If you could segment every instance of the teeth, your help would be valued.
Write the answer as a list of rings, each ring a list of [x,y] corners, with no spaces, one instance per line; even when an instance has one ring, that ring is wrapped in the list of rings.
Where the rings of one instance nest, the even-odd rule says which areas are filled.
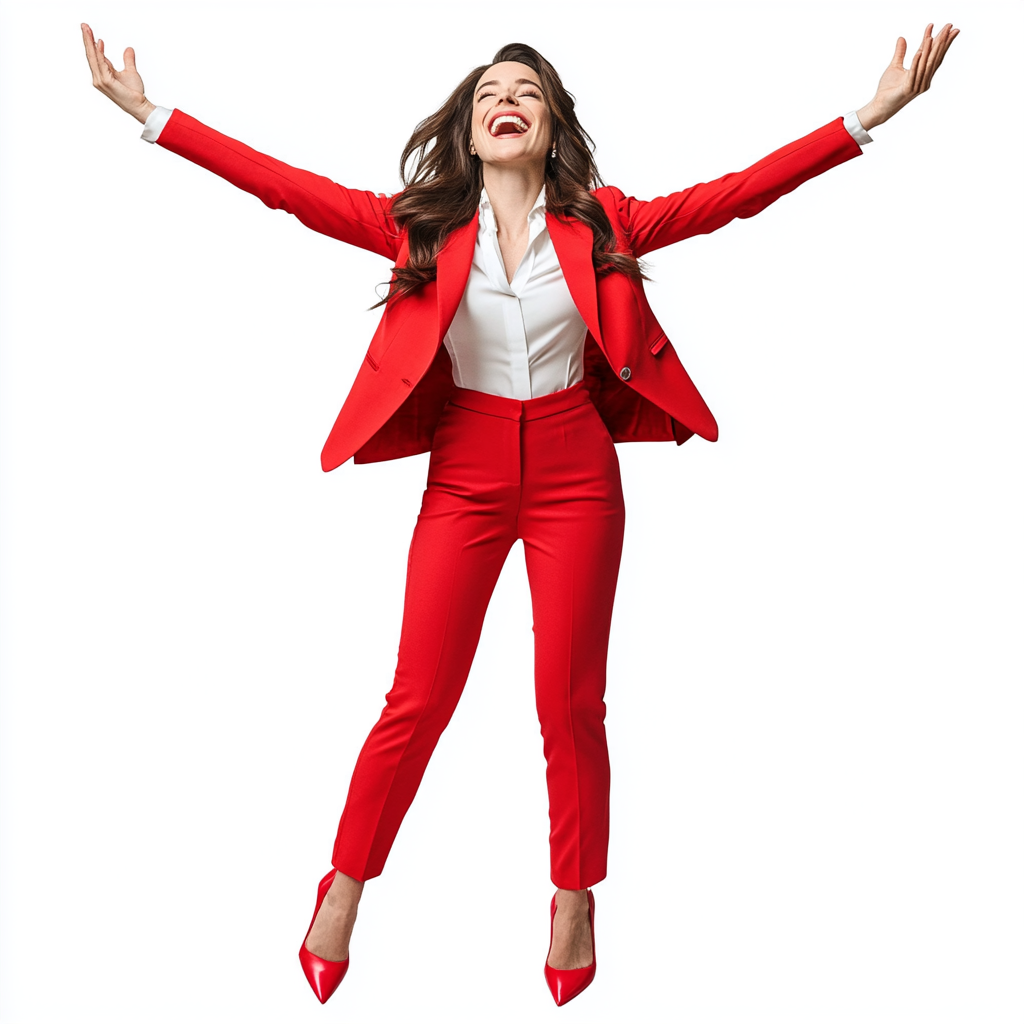
[[[504,123],[512,123],[519,127],[522,132],[528,131],[529,126],[522,118],[517,115],[501,115],[492,122],[490,130],[492,135],[495,135],[499,126]]]

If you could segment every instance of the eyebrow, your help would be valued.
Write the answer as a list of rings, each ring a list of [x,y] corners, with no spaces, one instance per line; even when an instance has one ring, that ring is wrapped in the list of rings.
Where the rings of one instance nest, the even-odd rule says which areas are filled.
[[[515,84],[531,84],[539,89],[541,88],[539,84],[533,80],[521,78],[515,81]],[[476,92],[485,87],[501,84],[496,80],[491,80],[480,84],[477,88]]]

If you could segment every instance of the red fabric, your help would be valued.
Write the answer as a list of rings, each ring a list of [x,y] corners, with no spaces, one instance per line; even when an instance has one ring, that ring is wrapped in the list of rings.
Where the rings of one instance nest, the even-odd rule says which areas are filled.
[[[417,790],[428,761],[460,698],[476,648],[488,601],[511,545],[522,538],[533,601],[536,697],[546,759],[550,817],[551,879],[558,888],[582,889],[606,876],[609,778],[603,703],[608,638],[624,528],[624,511],[615,446],[581,383],[552,395],[523,402],[456,388],[437,425],[423,501],[410,549],[403,622],[396,675],[382,715],[370,733],[357,760],[334,848],[333,865],[360,881],[380,874],[401,822]]]
[[[560,221],[548,214],[547,223],[569,290],[588,328],[584,380],[614,441],[685,440],[694,433],[713,441],[719,435],[716,422],[653,315],[641,284],[615,271],[597,276],[592,265],[592,232],[576,220]],[[438,279],[386,308],[359,372],[324,447],[320,461],[327,472],[354,456],[357,462],[379,461],[428,451],[451,377],[442,345],[468,279],[476,233],[476,218],[451,234],[438,258]],[[769,155],[747,169],[649,201],[634,200],[612,186],[594,191],[610,217],[621,250],[639,256],[694,235],[713,231],[735,218],[750,217],[815,175],[860,154],[860,148],[838,119]],[[329,179],[290,166],[258,152],[175,109],[161,133],[159,144],[205,167],[260,198],[268,207],[287,210],[313,229],[403,263],[408,257],[408,244],[391,219],[389,197],[342,187]]]

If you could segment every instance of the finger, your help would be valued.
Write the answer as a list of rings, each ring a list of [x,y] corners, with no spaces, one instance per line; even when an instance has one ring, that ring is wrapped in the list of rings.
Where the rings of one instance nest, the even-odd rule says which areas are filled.
[[[925,62],[921,86],[921,91],[926,91],[930,84],[931,78],[937,65],[937,60],[941,60],[941,56],[951,25],[946,24],[936,37]]]
[[[951,24],[947,24],[943,29],[937,42],[937,60],[941,60],[946,51],[958,32]]]
[[[127,47],[124,52],[124,58],[125,70],[137,71],[135,63],[135,53],[133,47]]]
[[[928,56],[931,51],[933,41],[930,32],[923,41],[921,47],[915,56],[914,67],[914,73],[911,79],[911,88],[914,95],[922,90],[922,84],[924,79]]]
[[[93,74],[94,82],[97,81],[98,71],[98,58],[94,38],[90,27],[87,23],[82,23],[83,40],[88,61]]]
[[[902,36],[898,38],[892,62],[892,66],[904,69],[904,61],[907,50],[907,41]]]
[[[944,47],[950,26],[947,24],[930,43],[929,49],[923,64],[921,79],[919,83],[919,90],[923,92],[928,89],[936,64],[937,59],[941,58],[942,47]]]
[[[931,79],[935,72],[941,64],[946,52],[959,31],[958,29],[952,29],[950,25],[946,27],[951,29],[943,41],[941,46],[937,47],[934,62],[929,72],[925,88],[930,86]]]
[[[918,64],[917,72],[913,84],[914,88],[919,91],[921,86],[928,58],[934,44],[932,32],[934,27],[933,23],[929,23],[925,30],[919,51],[921,55],[921,59]]]
[[[113,76],[113,68],[110,62],[102,51],[102,40],[98,40],[95,53],[94,82],[98,87],[109,84]]]
[[[923,49],[918,49],[914,56],[907,74],[906,83],[906,88],[910,95],[914,95],[915,89],[915,83],[918,75],[922,60]]]
[[[954,40],[959,34],[960,30],[957,28],[953,28],[948,37],[936,64],[937,68],[940,63]]]
[[[116,69],[105,53],[103,40],[99,39],[97,42],[97,46],[98,54],[100,59],[101,67],[103,67],[112,75],[116,74]]]

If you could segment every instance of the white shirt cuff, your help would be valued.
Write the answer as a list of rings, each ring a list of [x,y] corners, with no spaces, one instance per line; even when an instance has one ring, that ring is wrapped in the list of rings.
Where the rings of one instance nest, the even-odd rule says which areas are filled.
[[[156,106],[147,118],[141,137],[145,142],[156,143],[173,110],[160,106]]]
[[[861,147],[873,141],[872,137],[868,133],[863,127],[855,110],[844,115],[844,126],[849,133]]]

